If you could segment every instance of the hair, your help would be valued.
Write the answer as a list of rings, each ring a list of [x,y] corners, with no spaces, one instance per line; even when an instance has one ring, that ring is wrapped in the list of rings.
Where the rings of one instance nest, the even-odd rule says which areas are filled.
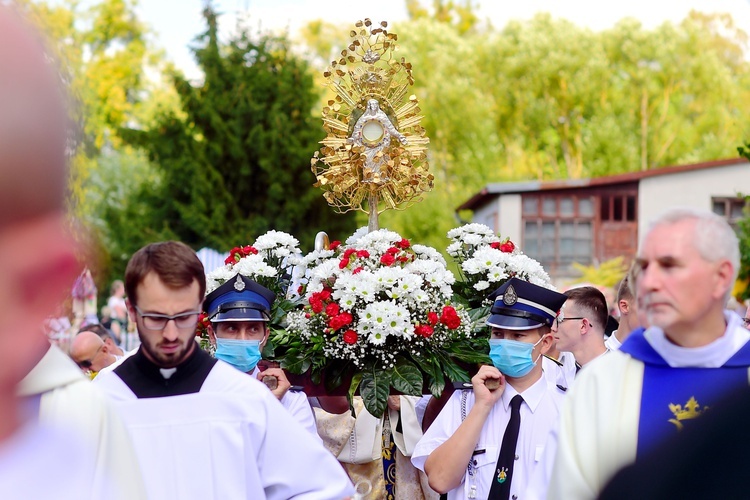
[[[738,238],[726,219],[712,212],[686,207],[677,207],[665,211],[650,222],[644,240],[657,227],[676,224],[685,221],[695,220],[695,226],[692,240],[695,248],[704,259],[709,262],[716,262],[720,260],[728,260],[733,268],[731,283],[736,281],[740,266],[740,254]],[[731,294],[731,285],[726,292],[725,302]]]
[[[119,287],[124,286],[124,284],[122,280],[114,280],[111,285],[110,290],[110,295],[114,295],[115,293],[119,288]]]
[[[601,291],[595,287],[591,286],[584,286],[567,290],[563,293],[568,297],[568,301],[574,301],[577,307],[584,313],[592,317],[594,327],[599,329],[603,332],[605,331],[609,315],[605,297]]]
[[[633,290],[630,283],[630,271],[629,271],[622,280],[619,285],[617,290],[617,294],[616,301],[619,303],[620,300],[624,300],[631,301],[634,299],[634,295]]]
[[[104,342],[108,337],[114,341],[113,336],[107,328],[100,324],[92,324],[80,328],[77,333],[88,332],[94,333],[100,337]]]
[[[171,288],[182,288],[190,286],[194,280],[199,284],[200,297],[204,298],[206,287],[204,268],[194,251],[183,243],[175,241],[168,241],[149,244],[137,251],[131,258],[127,266],[125,274],[125,288],[126,294],[132,304],[137,305],[137,287],[150,272],[155,272],[163,283]]]

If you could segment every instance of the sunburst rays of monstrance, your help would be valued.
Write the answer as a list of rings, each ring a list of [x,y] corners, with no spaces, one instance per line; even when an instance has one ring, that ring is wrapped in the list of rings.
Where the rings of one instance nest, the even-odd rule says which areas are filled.
[[[324,72],[326,84],[335,95],[323,109],[323,124],[327,136],[311,161],[311,168],[317,179],[315,186],[323,188],[325,200],[337,211],[343,213],[352,210],[359,210],[369,214],[368,229],[372,231],[379,229],[378,215],[386,210],[405,208],[421,199],[422,194],[432,189],[434,176],[428,171],[427,148],[429,140],[420,124],[423,117],[416,96],[407,92],[414,82],[411,64],[396,56],[398,36],[388,32],[386,21],[375,25],[369,18],[356,23],[350,34],[350,43]]]

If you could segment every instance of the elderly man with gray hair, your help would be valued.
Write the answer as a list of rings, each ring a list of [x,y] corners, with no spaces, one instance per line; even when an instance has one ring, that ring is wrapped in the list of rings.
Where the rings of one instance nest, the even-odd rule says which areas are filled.
[[[642,458],[680,430],[691,425],[693,420],[734,390],[747,386],[750,363],[750,332],[743,328],[741,317],[724,309],[739,269],[739,247],[736,235],[724,219],[709,212],[677,207],[666,212],[652,222],[637,253],[634,288],[648,319],[649,329],[633,332],[620,349],[592,362],[580,375],[568,394],[558,435],[559,445],[548,498],[595,498],[617,470]]]

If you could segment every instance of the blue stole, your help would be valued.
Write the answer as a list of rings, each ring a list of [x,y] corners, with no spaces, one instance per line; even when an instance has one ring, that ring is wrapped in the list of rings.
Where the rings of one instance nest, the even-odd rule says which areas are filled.
[[[748,385],[748,367],[750,367],[750,342],[747,343],[720,368],[699,368],[695,367],[673,368],[654,350],[645,338],[643,328],[633,332],[622,346],[621,351],[644,363],[644,371],[638,430],[637,459],[641,459],[666,439],[691,424],[691,420],[699,416],[720,401],[731,392]]]

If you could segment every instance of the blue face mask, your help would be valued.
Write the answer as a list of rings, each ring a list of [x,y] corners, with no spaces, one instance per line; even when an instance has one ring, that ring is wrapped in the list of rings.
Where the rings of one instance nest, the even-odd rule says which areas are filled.
[[[249,372],[253,370],[261,358],[260,345],[260,340],[249,340],[223,339],[216,337],[217,347],[215,357],[231,365],[242,372]]]
[[[489,339],[490,351],[489,355],[495,367],[502,373],[507,376],[514,378],[522,377],[528,374],[534,367],[536,363],[532,358],[532,352],[534,347],[540,343],[544,337],[534,344],[524,342],[506,339]]]

